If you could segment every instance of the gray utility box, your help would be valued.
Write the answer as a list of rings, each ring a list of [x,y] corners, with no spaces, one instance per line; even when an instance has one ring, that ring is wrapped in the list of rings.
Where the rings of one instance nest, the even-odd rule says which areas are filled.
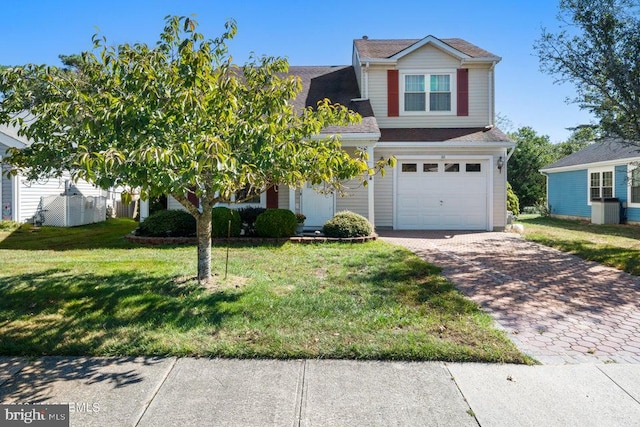
[[[603,199],[592,199],[591,216],[591,222],[594,224],[620,224],[620,201],[616,198],[607,198]]]

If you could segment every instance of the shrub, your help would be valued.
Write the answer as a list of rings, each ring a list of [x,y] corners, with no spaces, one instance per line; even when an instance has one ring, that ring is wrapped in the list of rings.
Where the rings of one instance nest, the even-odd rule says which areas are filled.
[[[241,225],[241,218],[239,213],[235,210],[230,209],[226,207],[215,207],[212,211],[212,237],[222,238],[228,235],[229,220],[231,220],[231,227],[230,234],[232,237],[236,237],[240,235]]]
[[[167,210],[154,213],[145,219],[138,228],[137,234],[142,236],[159,237],[188,237],[196,234],[196,221],[194,217],[186,211],[178,210]]]
[[[516,216],[520,214],[519,200],[518,197],[513,190],[511,184],[507,181],[507,210],[512,212]]]
[[[325,223],[323,227],[323,233],[328,237],[346,238],[355,237],[362,237],[371,235],[373,231],[373,226],[366,218],[358,214],[347,211],[337,213],[331,220],[330,220]]]
[[[283,237],[287,237],[295,235],[297,226],[297,220],[295,214],[289,210],[285,209],[268,209],[258,216],[255,224],[258,235],[265,237],[272,237],[276,238]]]

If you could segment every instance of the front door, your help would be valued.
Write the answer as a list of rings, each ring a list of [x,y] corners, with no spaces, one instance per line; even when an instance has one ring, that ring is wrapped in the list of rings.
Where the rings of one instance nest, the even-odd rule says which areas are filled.
[[[301,194],[301,211],[306,217],[304,224],[305,229],[321,229],[325,222],[332,218],[334,214],[334,194],[324,194],[316,190],[321,189],[325,187],[321,185],[314,186],[308,182],[302,189]]]

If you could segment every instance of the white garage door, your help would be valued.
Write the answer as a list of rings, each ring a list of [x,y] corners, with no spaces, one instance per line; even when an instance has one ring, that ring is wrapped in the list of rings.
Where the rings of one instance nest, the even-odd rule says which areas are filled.
[[[399,160],[398,165],[396,204],[396,228],[401,229],[477,230],[486,230],[488,226],[487,196],[488,192],[488,160]]]

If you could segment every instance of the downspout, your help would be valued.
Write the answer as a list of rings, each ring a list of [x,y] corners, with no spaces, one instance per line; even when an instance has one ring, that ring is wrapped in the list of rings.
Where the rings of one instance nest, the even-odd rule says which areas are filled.
[[[488,124],[492,126],[494,123],[495,95],[494,92],[494,69],[497,61],[492,61],[488,74],[488,94],[489,98],[488,119]]]

